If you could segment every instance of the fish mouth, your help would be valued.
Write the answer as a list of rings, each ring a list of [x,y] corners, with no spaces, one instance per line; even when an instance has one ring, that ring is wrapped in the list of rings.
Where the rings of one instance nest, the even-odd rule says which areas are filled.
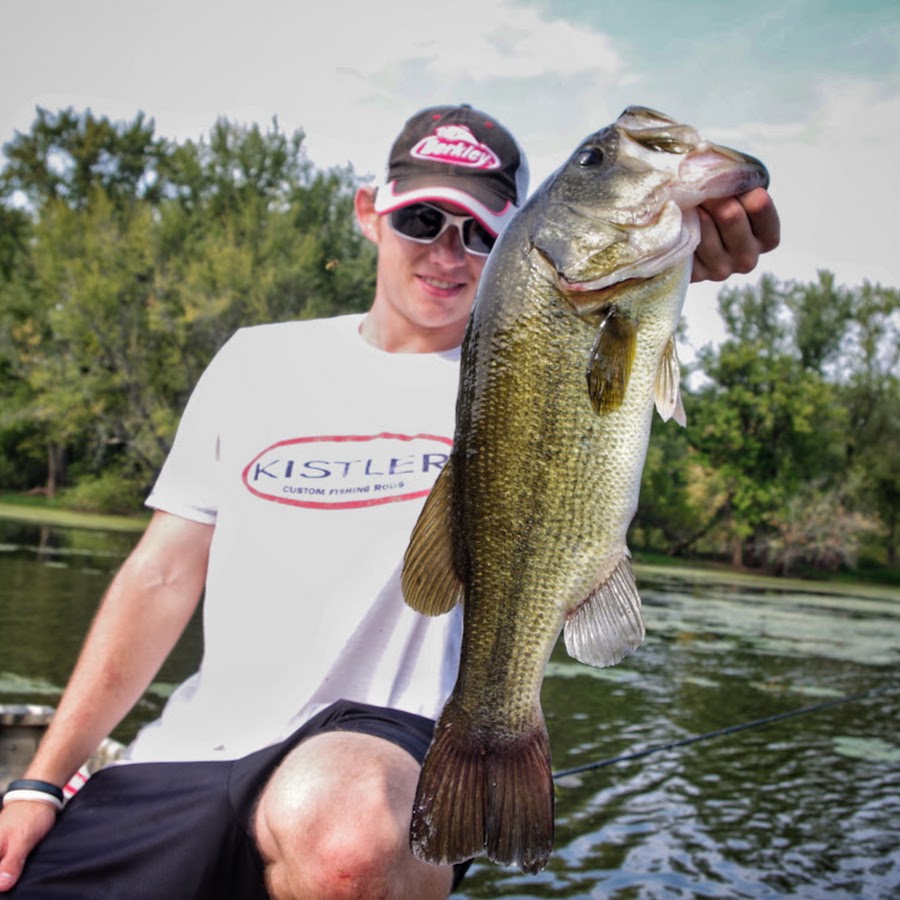
[[[638,285],[650,280],[650,276],[646,277],[635,277],[622,279],[610,284],[597,287],[582,283],[571,284],[560,277],[558,281],[559,290],[580,315],[591,314],[606,309],[615,303],[620,296]]]
[[[758,187],[768,188],[770,179],[768,171],[764,164],[756,158],[727,147],[707,142],[703,142],[683,158],[680,167],[678,181],[673,185],[672,196],[681,206],[693,205],[704,200],[741,194]]]

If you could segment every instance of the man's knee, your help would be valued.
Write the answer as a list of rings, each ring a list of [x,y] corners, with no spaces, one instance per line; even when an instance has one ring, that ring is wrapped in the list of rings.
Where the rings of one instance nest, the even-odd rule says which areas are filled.
[[[449,868],[428,866],[413,857],[407,844],[410,814],[419,768],[417,763],[402,749],[386,741],[366,735],[336,732],[316,736],[295,749],[278,769],[261,795],[254,823],[258,845],[265,862],[269,889],[275,897],[445,897],[449,892],[451,876]]]

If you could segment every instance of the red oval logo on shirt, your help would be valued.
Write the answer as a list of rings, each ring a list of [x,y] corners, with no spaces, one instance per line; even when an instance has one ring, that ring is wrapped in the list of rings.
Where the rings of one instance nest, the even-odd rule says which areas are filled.
[[[244,469],[242,479],[249,491],[260,498],[280,503],[315,509],[348,509],[417,499],[428,495],[437,476],[448,459],[452,440],[445,437],[425,434],[407,435],[384,433],[370,436],[320,436],[289,439],[275,443],[258,454]]]

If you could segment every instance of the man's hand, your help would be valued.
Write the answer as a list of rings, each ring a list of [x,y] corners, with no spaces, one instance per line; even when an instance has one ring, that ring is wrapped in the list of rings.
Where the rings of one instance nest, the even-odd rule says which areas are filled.
[[[778,213],[768,192],[760,187],[740,196],[710,200],[699,207],[702,240],[695,253],[691,281],[723,281],[733,274],[749,272],[757,266],[760,255],[777,247],[780,240],[780,223]]]
[[[19,879],[27,857],[38,843],[44,838],[54,825],[57,813],[55,809],[46,803],[23,800],[8,803],[0,813],[0,892],[5,892],[11,889]]]

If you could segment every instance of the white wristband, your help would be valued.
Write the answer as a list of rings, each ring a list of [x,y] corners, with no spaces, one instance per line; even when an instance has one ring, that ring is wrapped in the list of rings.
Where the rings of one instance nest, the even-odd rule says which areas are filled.
[[[18,801],[36,801],[51,805],[58,811],[62,810],[63,806],[63,801],[52,795],[43,791],[26,789],[15,789],[7,791],[3,797],[3,806],[5,807],[8,803]]]

